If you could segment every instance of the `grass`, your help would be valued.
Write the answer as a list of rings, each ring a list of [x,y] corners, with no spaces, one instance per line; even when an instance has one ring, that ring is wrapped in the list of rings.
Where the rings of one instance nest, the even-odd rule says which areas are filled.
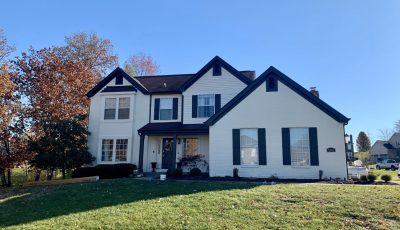
[[[142,181],[131,179],[118,179],[116,180],[105,180],[94,183],[44,187],[0,189],[0,228],[11,229],[200,229],[304,229],[360,229],[364,228],[383,229],[400,229],[400,186],[367,186],[312,184],[289,184],[267,185],[226,182],[174,182]]]
[[[369,172],[377,176],[377,179],[381,179],[379,178],[383,175],[390,175],[392,179],[392,181],[400,181],[400,178],[398,176],[398,171],[386,170],[383,169],[379,170],[373,169],[369,169]]]

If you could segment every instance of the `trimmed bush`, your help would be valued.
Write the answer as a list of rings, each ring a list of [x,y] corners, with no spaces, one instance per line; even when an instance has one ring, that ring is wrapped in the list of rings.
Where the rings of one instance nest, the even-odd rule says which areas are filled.
[[[371,183],[373,183],[377,178],[377,176],[373,174],[369,174],[367,177],[368,181]]]
[[[363,182],[367,182],[368,180],[368,179],[367,175],[361,175],[360,177],[360,181]]]
[[[233,177],[238,178],[239,176],[239,169],[238,168],[234,168],[233,171]]]
[[[183,170],[181,168],[177,168],[175,169],[168,169],[167,171],[167,175],[170,176],[176,177],[177,176],[182,176],[183,174]]]
[[[79,168],[73,171],[72,176],[74,178],[90,176],[99,176],[101,180],[102,179],[106,179],[117,178],[127,177],[133,174],[133,171],[137,169],[136,165],[127,163],[120,163],[122,164],[104,165],[106,164],[101,165],[97,165],[94,167],[89,167]]]
[[[382,174],[381,179],[387,183],[387,182],[392,180],[392,179],[391,175],[385,175],[387,174],[383,175]]]
[[[73,178],[88,177],[93,176],[97,176],[97,172],[95,168],[96,167],[81,167],[83,168],[78,168],[74,170],[71,174],[72,179]]]
[[[199,168],[194,168],[190,170],[190,175],[193,176],[199,176],[203,173],[202,172]]]

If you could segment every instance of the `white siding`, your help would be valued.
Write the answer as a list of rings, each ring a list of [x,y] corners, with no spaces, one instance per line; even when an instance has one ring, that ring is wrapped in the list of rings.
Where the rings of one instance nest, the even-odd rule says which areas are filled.
[[[212,68],[207,72],[191,86],[183,93],[184,99],[184,116],[183,123],[187,124],[202,123],[209,118],[192,118],[192,95],[211,94],[221,94],[221,107],[225,105],[228,102],[242,90],[247,86],[247,85],[223,68],[221,68],[221,76],[213,76],[212,73]]]
[[[94,157],[97,157],[93,164],[114,163],[116,162],[101,162],[101,139],[128,139],[128,158],[127,162],[138,165],[138,158],[140,138],[137,132],[137,130],[145,125],[149,122],[149,104],[150,96],[144,95],[139,91],[135,92],[101,93],[101,89],[95,96],[91,97],[89,120],[89,130],[91,134],[88,139],[89,150]],[[104,107],[105,103],[104,100],[109,97],[130,97],[130,115],[128,120],[104,120]],[[115,79],[114,79],[106,86],[115,85]],[[124,78],[124,83],[128,82]]]
[[[157,122],[155,123],[168,122],[179,122],[181,121],[182,107],[181,103],[182,101],[182,95],[178,94],[170,94],[166,95],[152,95],[151,113],[151,117],[150,118],[152,123]],[[169,120],[154,120],[154,119],[155,99],[159,98],[157,99],[164,98],[178,98],[178,117],[177,119]]]
[[[278,92],[266,92],[266,87],[264,82],[246,98],[228,113],[214,125],[210,127],[210,176],[232,176],[234,167],[239,168],[239,175],[245,177],[269,177],[273,175],[282,178],[296,178],[300,179],[307,178],[319,179],[319,170],[323,170],[323,177],[344,178],[347,176],[345,147],[344,144],[344,125],[336,121],[293,91],[285,85],[280,82],[278,84]],[[290,166],[284,166],[282,156],[282,138],[281,129],[284,127],[317,127],[318,138],[319,166],[312,166],[305,168],[297,168]],[[254,167],[234,166],[232,152],[232,129],[237,128],[266,128],[267,165]],[[336,148],[336,152],[327,152],[326,149],[330,147]]]

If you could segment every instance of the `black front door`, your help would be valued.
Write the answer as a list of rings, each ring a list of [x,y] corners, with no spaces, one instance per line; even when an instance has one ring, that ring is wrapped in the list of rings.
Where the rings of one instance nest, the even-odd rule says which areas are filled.
[[[168,169],[173,168],[175,163],[175,159],[173,159],[173,139],[171,138],[163,138],[162,145],[162,169]]]

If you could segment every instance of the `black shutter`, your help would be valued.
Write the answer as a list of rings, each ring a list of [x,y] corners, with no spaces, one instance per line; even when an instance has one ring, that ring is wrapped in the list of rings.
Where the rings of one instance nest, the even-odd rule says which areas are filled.
[[[282,141],[283,159],[283,165],[291,165],[291,160],[290,143],[290,129],[288,128],[282,128]]]
[[[258,131],[258,143],[259,161],[259,165],[267,165],[266,141],[266,133],[265,128],[259,128]]]
[[[154,110],[154,120],[159,120],[159,116],[160,104],[160,99],[158,98],[159,99],[155,99]]]
[[[309,136],[310,154],[310,164],[313,166],[318,166],[319,164],[318,147],[317,128],[309,128]]]
[[[197,100],[197,95],[192,95],[192,118],[197,118],[197,104],[198,98]]]
[[[232,132],[233,150],[233,165],[240,165],[240,129],[233,129]]]
[[[221,107],[221,94],[215,94],[215,112],[217,112]]]
[[[178,119],[178,98],[173,98],[173,117],[174,121],[176,119]]]

